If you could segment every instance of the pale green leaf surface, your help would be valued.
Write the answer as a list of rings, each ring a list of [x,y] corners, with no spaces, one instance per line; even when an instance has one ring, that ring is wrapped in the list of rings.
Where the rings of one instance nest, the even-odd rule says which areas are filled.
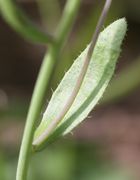
[[[102,96],[104,91],[108,84],[113,74],[116,62],[120,53],[120,48],[121,44],[126,32],[127,26],[125,19],[121,19],[116,21],[110,25],[102,32],[100,34],[92,56],[89,66],[81,87],[75,100],[73,104],[65,116],[61,121],[56,128],[48,138],[41,144],[35,149],[40,149],[43,145],[53,140],[59,136],[64,135],[68,133],[81,122],[87,117],[90,112],[94,107]],[[35,133],[34,139],[40,136],[48,126],[51,121],[61,112],[74,87],[81,69],[83,63],[85,59],[89,46],[88,46],[75,61],[71,67],[65,75],[57,88],[53,94],[48,106],[44,114],[41,122]]]

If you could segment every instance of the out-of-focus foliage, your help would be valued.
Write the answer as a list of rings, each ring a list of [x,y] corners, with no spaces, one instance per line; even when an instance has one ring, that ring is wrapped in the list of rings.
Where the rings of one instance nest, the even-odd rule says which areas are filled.
[[[46,179],[51,180],[94,180],[92,179],[99,180],[128,180],[132,180],[129,173],[125,171],[121,170],[110,162],[105,160],[103,156],[101,155],[100,151],[102,147],[101,147],[96,144],[89,144],[72,142],[68,142],[64,141],[64,144],[60,143],[51,146],[46,150],[42,153],[37,153],[33,158],[31,163],[30,174],[29,180],[39,180],[37,179],[46,180]],[[1,156],[0,161],[0,169],[1,171],[0,176],[2,180],[10,180],[15,178],[16,164],[16,160],[15,156],[6,154],[1,152],[0,155]]]

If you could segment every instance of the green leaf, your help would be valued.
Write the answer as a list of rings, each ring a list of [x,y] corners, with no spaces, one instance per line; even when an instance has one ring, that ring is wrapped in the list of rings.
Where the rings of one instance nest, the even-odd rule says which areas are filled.
[[[39,150],[47,144],[53,141],[60,136],[68,133],[86,118],[90,112],[98,102],[107,86],[113,74],[115,68],[116,62],[120,53],[120,48],[121,44],[126,32],[127,24],[124,18],[114,22],[110,25],[102,32],[100,34],[96,45],[87,71],[80,89],[76,98],[74,102],[65,116],[60,122],[57,126],[46,139],[38,144],[34,143],[38,137],[40,137],[44,131],[46,131],[49,125],[53,120],[61,112],[64,105],[71,94],[77,80],[80,71],[88,51],[89,45],[75,61],[69,70],[65,75],[57,88],[53,94],[48,106],[44,114],[41,122],[34,135],[33,147],[34,151]]]

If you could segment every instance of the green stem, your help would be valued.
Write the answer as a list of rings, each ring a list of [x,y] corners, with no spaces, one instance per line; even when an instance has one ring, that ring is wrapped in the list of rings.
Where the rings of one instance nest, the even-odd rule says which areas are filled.
[[[68,0],[65,6],[61,21],[60,22],[58,26],[58,28],[56,32],[57,45],[59,49],[62,48],[66,41],[70,31],[71,31],[72,26],[78,10],[81,2],[81,0]]]
[[[68,0],[66,4],[64,11],[63,16],[57,31],[56,36],[57,43],[50,47],[48,53],[45,57],[42,65],[40,71],[35,87],[32,98],[27,118],[22,142],[21,147],[18,164],[16,180],[26,180],[27,178],[27,174],[29,163],[29,159],[31,155],[31,146],[36,123],[40,116],[40,114],[44,101],[47,87],[57,58],[59,55],[60,51],[64,44],[65,40],[67,37],[70,31],[77,12],[80,4],[80,0]]]
[[[14,0],[0,0],[0,10],[3,17],[8,24],[12,26],[11,27],[26,39],[32,41],[32,42],[45,43],[52,43],[53,41],[53,37],[49,34],[42,31],[34,24],[33,24],[23,12],[23,11],[20,10],[13,1]]]
[[[29,165],[29,159],[31,151],[31,145],[32,141],[36,122],[39,118],[42,107],[42,102],[44,102],[44,95],[46,91],[46,88],[49,82],[49,78],[51,74],[53,67],[55,63],[55,59],[56,55],[54,49],[50,48],[48,55],[44,58],[44,61],[41,67],[41,68],[37,81],[32,98],[28,114],[25,127],[24,134],[21,146],[18,165],[17,170],[17,180],[25,180],[27,175],[28,163]]]
[[[72,26],[78,10],[81,2],[81,0],[67,0],[67,2],[64,9],[61,20],[59,24],[55,34],[56,40],[56,45],[59,50],[59,53],[63,47],[64,46],[66,41],[68,37],[70,32],[71,32]],[[59,67],[58,63],[60,62],[59,58],[55,65],[54,69],[54,73],[56,70],[55,68],[58,68]],[[52,76],[51,81],[53,81],[54,80]]]

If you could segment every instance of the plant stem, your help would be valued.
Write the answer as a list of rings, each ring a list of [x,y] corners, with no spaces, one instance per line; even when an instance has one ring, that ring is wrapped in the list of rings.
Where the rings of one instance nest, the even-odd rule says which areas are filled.
[[[58,26],[56,33],[56,39],[58,48],[61,49],[65,43],[69,34],[69,32],[70,32],[75,18],[81,2],[81,0],[67,0],[67,2],[64,9],[63,13],[62,18]]]
[[[16,180],[26,180],[27,178],[27,174],[29,163],[29,159],[31,155],[31,146],[36,123],[40,116],[42,107],[44,102],[45,94],[49,81],[51,75],[57,58],[59,55],[61,48],[62,48],[69,33],[74,20],[80,4],[80,0],[68,0],[66,4],[62,18],[59,25],[58,30],[56,33],[56,43],[52,45],[54,46],[49,47],[49,51],[46,55],[45,57],[42,65],[40,71],[35,87],[32,98],[30,106],[27,117],[26,124],[25,128],[22,142],[20,152],[17,170],[17,173]]]
[[[44,58],[44,61],[41,67],[41,68],[36,84],[32,98],[28,114],[22,142],[21,147],[19,158],[19,160],[17,170],[17,180],[25,180],[27,175],[27,171],[29,162],[29,159],[31,151],[31,145],[36,122],[39,118],[42,107],[42,102],[44,102],[44,95],[46,91],[46,88],[49,82],[49,78],[51,74],[55,61],[55,57],[56,57],[54,49],[50,48],[48,55]]]
[[[32,41],[32,42],[45,43],[52,43],[53,41],[53,37],[49,34],[42,31],[34,24],[28,18],[24,13],[24,12],[20,10],[18,6],[17,7],[13,0],[0,0],[0,10],[3,17],[8,24],[12,26],[11,27],[26,39]]]

